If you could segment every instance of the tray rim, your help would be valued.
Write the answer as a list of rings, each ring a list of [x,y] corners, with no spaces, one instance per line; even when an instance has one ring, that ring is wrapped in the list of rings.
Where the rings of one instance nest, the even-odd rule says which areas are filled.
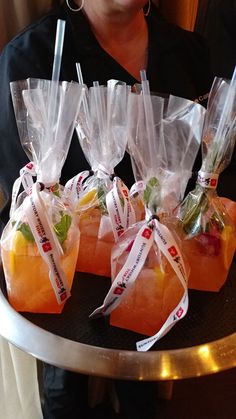
[[[0,335],[18,348],[38,359],[52,365],[79,373],[117,379],[152,381],[164,381],[198,377],[219,372],[236,367],[236,332],[223,338],[211,342],[185,348],[175,349],[150,351],[146,353],[129,350],[113,349],[94,346],[74,341],[54,334],[34,324],[13,309],[0,289]]]

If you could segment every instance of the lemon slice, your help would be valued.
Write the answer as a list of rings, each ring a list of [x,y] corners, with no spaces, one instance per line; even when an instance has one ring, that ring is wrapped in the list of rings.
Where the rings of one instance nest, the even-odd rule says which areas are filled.
[[[84,206],[90,206],[95,204],[98,198],[97,197],[97,190],[98,189],[94,188],[92,189],[86,193],[85,194],[79,201],[77,208],[78,209],[79,209]]]
[[[9,263],[11,272],[14,273],[15,269],[16,257],[18,255],[26,255],[28,251],[28,242],[27,240],[20,231],[16,231],[12,239],[9,254]]]
[[[28,252],[28,241],[20,231],[16,231],[14,235],[12,240],[11,247],[12,252],[16,254],[17,255],[22,254],[26,255]]]

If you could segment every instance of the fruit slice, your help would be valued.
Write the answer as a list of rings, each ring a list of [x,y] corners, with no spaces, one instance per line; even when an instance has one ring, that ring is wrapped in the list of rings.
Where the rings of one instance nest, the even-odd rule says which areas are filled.
[[[97,190],[96,188],[92,188],[92,189],[88,191],[85,195],[83,195],[79,201],[77,208],[77,210],[84,206],[90,206],[95,204],[97,200]]]
[[[12,273],[13,274],[15,270],[15,259],[17,255],[27,255],[28,249],[28,242],[27,240],[20,231],[15,231],[15,232],[12,239],[9,254],[9,261],[10,269]]]

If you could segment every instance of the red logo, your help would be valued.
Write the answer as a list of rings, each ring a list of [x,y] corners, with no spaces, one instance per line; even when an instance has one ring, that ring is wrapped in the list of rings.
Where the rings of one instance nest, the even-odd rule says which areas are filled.
[[[42,246],[44,252],[47,253],[47,252],[52,250],[52,248],[50,242],[46,242],[48,243],[44,243]]]
[[[127,197],[128,197],[128,193],[127,190],[122,190],[124,196]]]
[[[176,313],[176,314],[179,319],[182,315],[184,311],[181,306]]]
[[[60,300],[63,301],[65,300],[67,296],[66,291],[61,294],[60,295]]]
[[[168,248],[168,251],[172,257],[175,257],[178,253],[176,248],[174,247],[176,246],[170,246],[172,247]]]
[[[119,287],[116,287],[114,291],[113,290],[113,294],[120,295],[123,293],[124,289]]]
[[[210,180],[210,184],[212,187],[216,187],[217,183],[217,180],[216,179],[212,179]]]
[[[25,166],[30,170],[33,168],[33,163],[29,163]]]
[[[144,238],[149,239],[152,233],[152,230],[147,228],[145,228],[142,234],[142,235]]]

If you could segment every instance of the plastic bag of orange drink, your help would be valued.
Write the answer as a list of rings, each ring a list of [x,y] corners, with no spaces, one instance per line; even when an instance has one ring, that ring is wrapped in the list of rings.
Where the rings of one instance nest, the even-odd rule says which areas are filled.
[[[86,272],[111,277],[111,249],[115,241],[122,232],[133,219],[132,208],[129,204],[128,189],[120,179],[114,175],[114,169],[124,156],[127,142],[127,100],[130,89],[125,83],[109,80],[106,86],[101,86],[95,82],[93,86],[87,90],[87,95],[81,107],[77,129],[78,137],[83,151],[91,167],[91,171],[83,171],[67,183],[66,187],[71,190],[70,196],[79,219],[80,239],[80,246],[76,270]]]
[[[189,280],[189,288],[206,291],[219,291],[225,282],[236,248],[236,238],[235,221],[230,217],[229,212],[234,216],[233,201],[229,206],[229,200],[223,201],[217,196],[216,188],[219,175],[229,164],[235,146],[236,132],[236,71],[231,81],[216,78],[211,89],[204,125],[202,141],[202,165],[195,189],[190,192],[177,210],[178,215],[181,221],[181,227],[184,238],[183,243],[184,250],[188,258],[191,268]]]
[[[80,103],[82,87],[77,83],[62,82],[52,86],[54,82],[47,80],[30,79],[11,83],[11,91],[18,129],[21,142],[28,155],[32,161],[21,170],[21,174],[14,184],[13,189],[10,219],[3,232],[1,243],[2,260],[6,281],[9,302],[18,311],[49,313],[60,313],[70,293],[78,253],[79,237],[79,232],[71,210],[65,205],[62,197],[63,189],[59,184],[60,173],[68,151],[78,109]],[[21,183],[25,190],[18,196]],[[51,103],[52,93],[54,98],[53,107]]]
[[[187,282],[188,270],[181,248],[181,244],[176,231],[176,221],[170,214],[183,195],[181,179],[186,183],[191,174],[193,162],[199,148],[204,110],[201,106],[184,99],[171,96],[167,98],[150,95],[149,86],[143,72],[142,93],[138,95],[130,95],[128,109],[129,130],[128,139],[128,145],[133,165],[135,180],[144,182],[144,189],[142,193],[145,209],[145,219],[128,228],[120,237],[112,252],[112,285],[102,305],[91,314],[92,318],[97,316],[110,314],[110,325],[131,330],[151,337],[137,343],[137,350],[146,351],[158,340],[180,319],[186,314],[188,306]],[[192,119],[196,120],[197,126],[192,130]]]

